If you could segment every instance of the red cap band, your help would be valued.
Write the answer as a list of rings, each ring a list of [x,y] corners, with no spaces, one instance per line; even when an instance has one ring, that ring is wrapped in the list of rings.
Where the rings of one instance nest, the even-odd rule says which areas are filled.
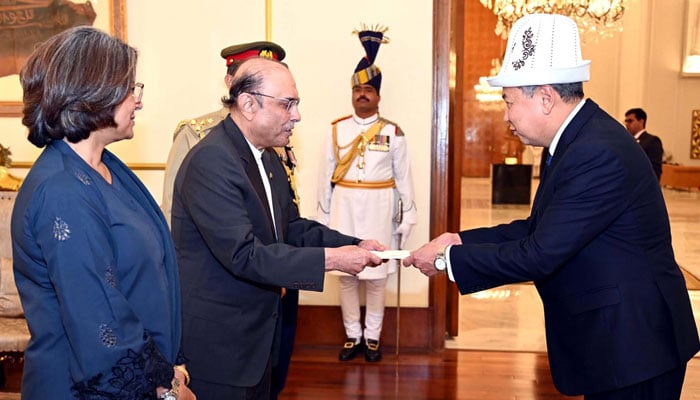
[[[257,50],[249,50],[226,57],[226,65],[229,66],[235,61],[242,61],[252,57],[257,57],[257,56],[279,60],[276,52],[268,50]]]

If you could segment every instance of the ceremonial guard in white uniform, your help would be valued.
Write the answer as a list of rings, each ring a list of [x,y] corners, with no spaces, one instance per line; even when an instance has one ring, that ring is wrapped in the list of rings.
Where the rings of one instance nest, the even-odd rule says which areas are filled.
[[[380,116],[378,110],[382,71],[373,63],[380,44],[389,42],[383,34],[387,29],[365,30],[357,33],[367,54],[359,63],[352,77],[352,101],[355,113],[332,122],[324,157],[321,164],[321,175],[319,184],[317,213],[319,221],[346,234],[361,237],[373,237],[383,243],[392,243],[395,248],[402,246],[416,221],[416,211],[406,138],[398,125]],[[352,360],[364,347],[366,360],[370,362],[381,360],[379,345],[384,313],[387,275],[396,271],[396,263],[391,261],[374,268],[368,268],[356,276],[340,275],[340,302],[347,339],[339,355],[341,361]],[[364,331],[360,319],[360,281],[365,282],[366,304],[365,326]]]

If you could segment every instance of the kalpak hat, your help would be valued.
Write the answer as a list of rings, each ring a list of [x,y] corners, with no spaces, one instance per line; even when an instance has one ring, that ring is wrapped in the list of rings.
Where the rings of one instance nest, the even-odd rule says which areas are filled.
[[[383,35],[389,28],[377,27],[376,28],[366,29],[352,32],[357,34],[364,49],[366,54],[359,62],[356,67],[354,73],[351,78],[351,86],[354,87],[359,85],[368,84],[374,87],[379,94],[382,77],[380,68],[374,63],[381,44],[389,43],[389,38]]]
[[[515,87],[582,82],[590,80],[590,60],[582,60],[579,31],[575,22],[568,17],[556,14],[529,14],[517,20],[510,31],[506,51],[501,69],[496,77],[488,79],[489,85],[497,87]]]
[[[226,65],[229,66],[235,61],[242,61],[252,57],[263,57],[273,59],[278,61],[282,61],[286,54],[282,47],[275,43],[267,41],[259,41],[255,42],[245,43],[231,46],[222,49],[220,56],[226,60]]]

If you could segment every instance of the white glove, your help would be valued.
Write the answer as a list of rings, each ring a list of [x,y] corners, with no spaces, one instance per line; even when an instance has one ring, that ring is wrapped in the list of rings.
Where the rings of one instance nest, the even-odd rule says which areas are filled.
[[[316,218],[317,222],[318,222],[327,226],[329,225],[330,221],[330,214],[324,213],[323,211],[319,210]]]
[[[394,232],[393,234],[396,235],[400,235],[400,241],[399,246],[402,250],[403,249],[408,238],[412,230],[413,224],[408,224],[410,223],[402,222],[397,228]]]

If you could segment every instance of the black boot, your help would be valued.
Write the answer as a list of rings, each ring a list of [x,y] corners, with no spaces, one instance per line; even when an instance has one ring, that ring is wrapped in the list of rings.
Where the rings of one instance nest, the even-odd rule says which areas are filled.
[[[339,361],[347,361],[351,360],[362,350],[363,346],[363,342],[360,338],[359,342],[354,338],[348,338],[344,344],[342,349],[339,354]]]
[[[379,362],[382,358],[382,354],[380,349],[378,340],[367,339],[366,342],[365,354],[365,358],[367,362]]]

